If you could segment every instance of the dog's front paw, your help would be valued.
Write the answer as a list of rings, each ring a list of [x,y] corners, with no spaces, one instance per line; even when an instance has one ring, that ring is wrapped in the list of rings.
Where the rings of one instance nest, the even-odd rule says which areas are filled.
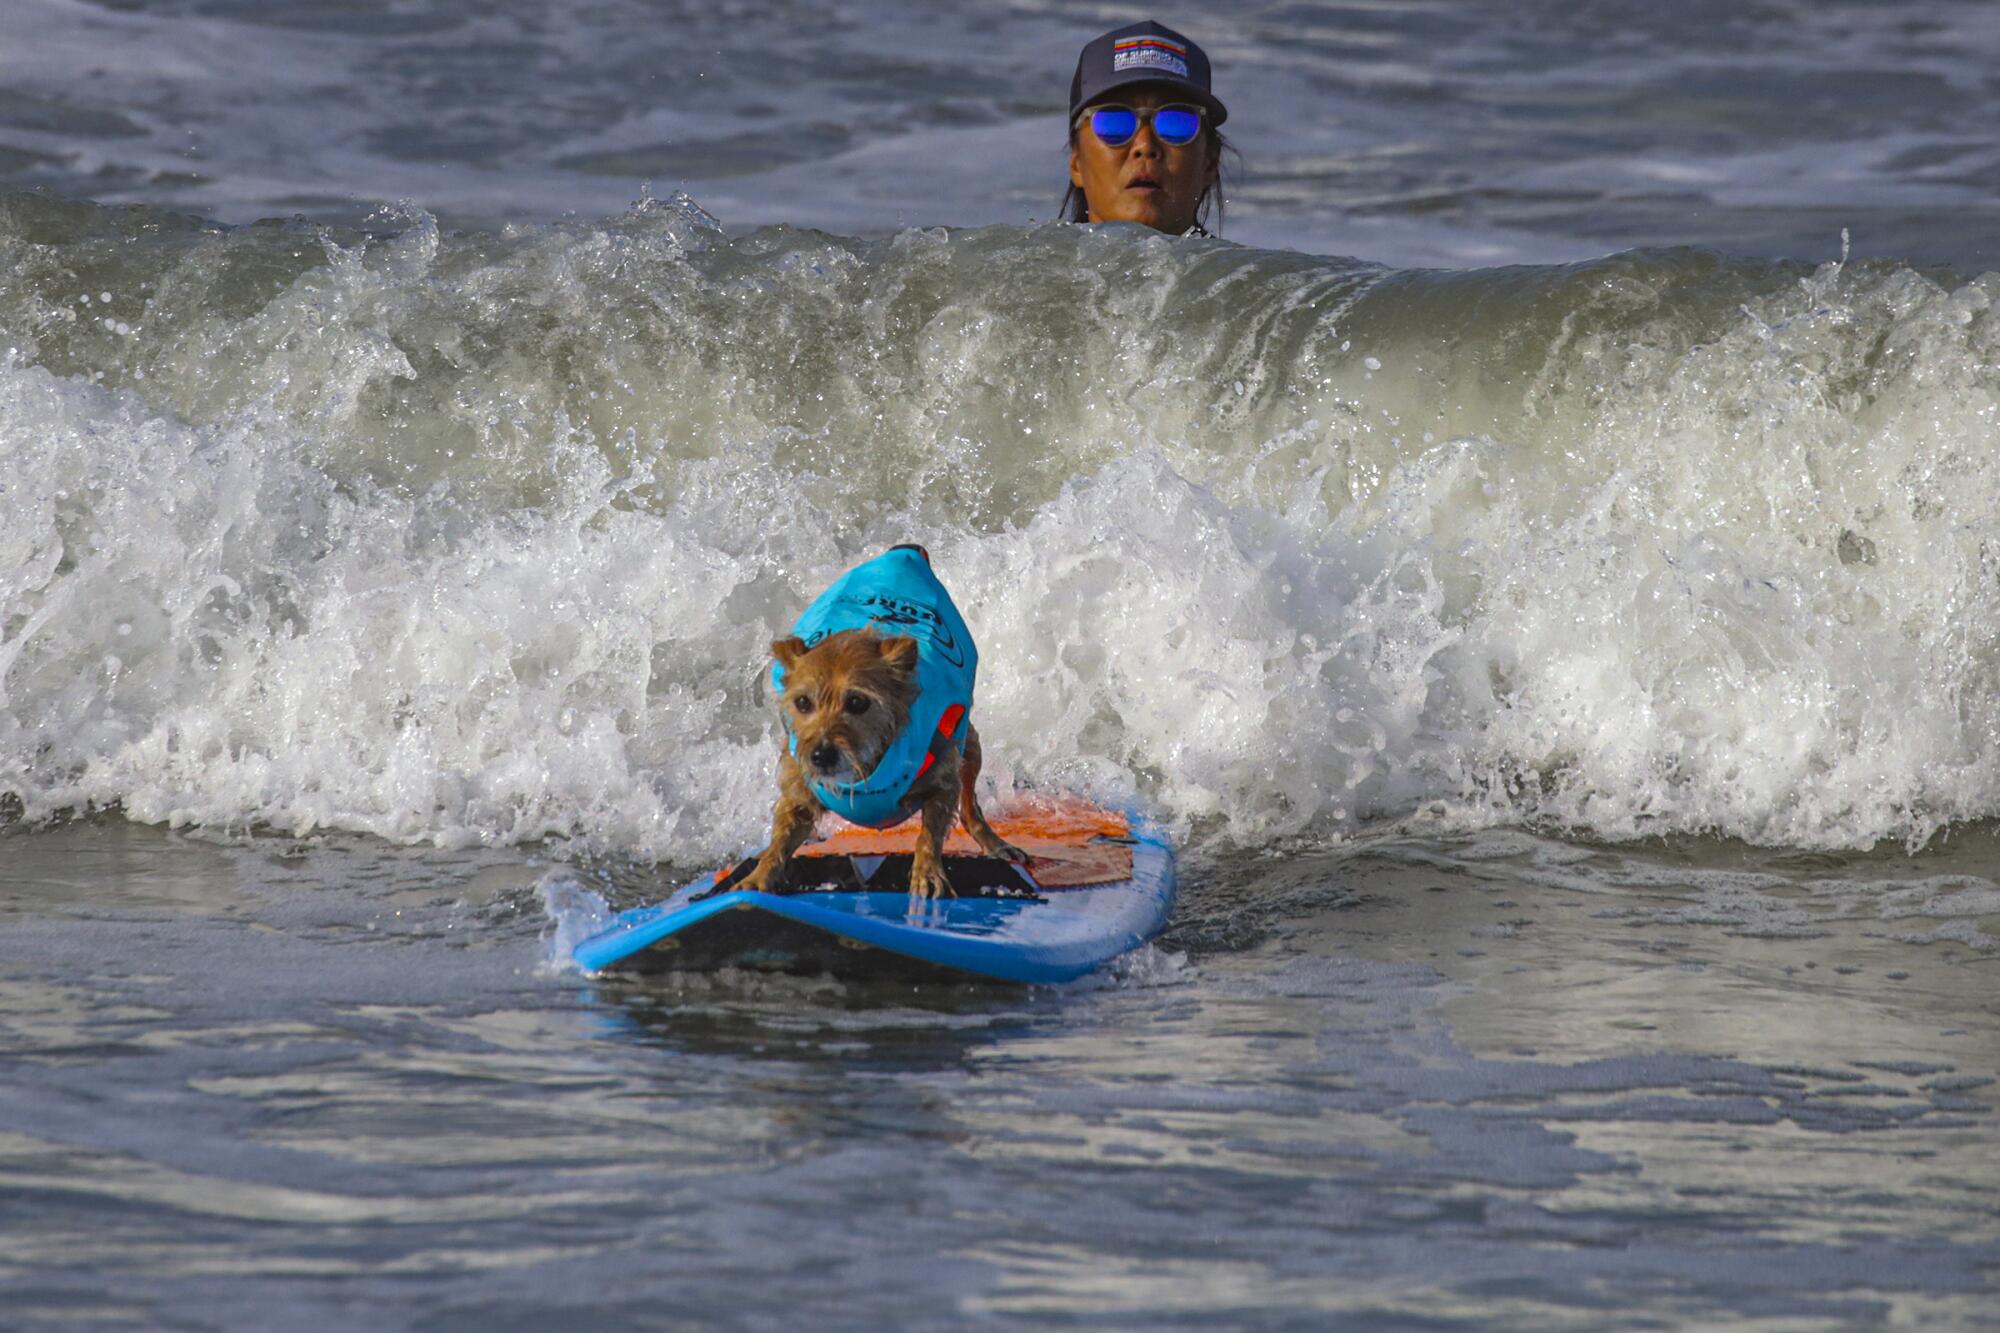
[[[1031,859],[1030,854],[1018,847],[1001,839],[995,834],[989,831],[981,835],[975,835],[983,853],[987,856],[1019,864],[1025,864]]]
[[[942,866],[936,862],[914,864],[911,871],[910,890],[912,897],[929,900],[956,895]]]
[[[784,886],[782,868],[773,866],[760,866],[742,879],[727,886],[727,891],[753,891],[781,895],[787,892]]]

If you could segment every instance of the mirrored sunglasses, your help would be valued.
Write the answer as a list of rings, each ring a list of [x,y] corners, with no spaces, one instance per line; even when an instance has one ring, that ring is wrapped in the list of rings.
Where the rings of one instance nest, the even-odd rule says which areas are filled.
[[[1107,104],[1088,109],[1087,115],[1092,133],[1107,146],[1120,147],[1131,141],[1142,123],[1150,121],[1156,138],[1170,146],[1183,146],[1193,141],[1201,131],[1203,112],[1200,107],[1187,105],[1168,105],[1144,111],[1121,105]]]

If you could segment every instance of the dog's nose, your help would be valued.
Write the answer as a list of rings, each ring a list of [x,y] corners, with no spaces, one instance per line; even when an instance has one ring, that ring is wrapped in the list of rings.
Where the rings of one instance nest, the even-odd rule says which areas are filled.
[[[822,743],[812,749],[810,757],[814,767],[823,772],[833,770],[839,759],[839,751],[830,743]]]

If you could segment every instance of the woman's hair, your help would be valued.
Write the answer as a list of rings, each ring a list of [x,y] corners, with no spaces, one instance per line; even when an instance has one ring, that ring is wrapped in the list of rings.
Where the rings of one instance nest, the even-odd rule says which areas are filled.
[[[1210,177],[1197,201],[1194,222],[1204,233],[1221,234],[1226,210],[1222,162],[1224,154],[1236,152],[1219,129],[1205,123],[1203,129],[1208,141]],[[1073,183],[1067,187],[1059,209],[1058,220],[1079,223],[1088,222],[1088,204],[1083,188]],[[1068,145],[1073,151],[1076,147],[1081,125],[1073,119],[1068,132]],[[1212,208],[1215,220],[1212,229],[1207,222]]]

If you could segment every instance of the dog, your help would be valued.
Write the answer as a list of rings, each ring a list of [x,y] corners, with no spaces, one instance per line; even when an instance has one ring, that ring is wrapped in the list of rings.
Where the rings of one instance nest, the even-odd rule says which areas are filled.
[[[977,652],[921,548],[907,545],[852,570],[810,607],[793,634],[770,643],[786,745],[780,759],[771,837],[749,874],[731,888],[782,893],[789,861],[829,807],[854,821],[886,828],[916,813],[922,819],[909,881],[912,896],[929,900],[954,893],[945,874],[942,845],[956,814],[984,854],[1025,864],[1028,855],[995,833],[973,791],[982,765],[981,741],[968,713]],[[846,795],[859,788],[872,802],[856,807]],[[909,735],[917,713],[926,734]],[[915,773],[899,791],[900,774]],[[884,633],[883,626],[912,633]]]

